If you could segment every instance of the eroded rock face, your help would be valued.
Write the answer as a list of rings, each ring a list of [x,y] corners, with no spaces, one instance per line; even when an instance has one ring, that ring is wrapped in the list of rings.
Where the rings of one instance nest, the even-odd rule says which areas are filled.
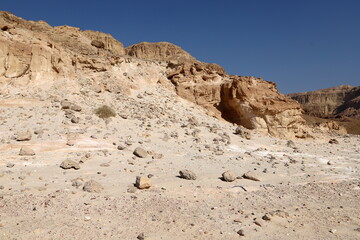
[[[360,87],[354,87],[347,85],[343,85],[338,87],[323,89],[315,91],[300,93],[289,94],[290,97],[300,103],[307,114],[312,116],[321,117],[333,117],[338,115],[342,116],[360,118]]]
[[[126,48],[126,55],[133,56],[139,58],[151,60],[168,60],[189,61],[195,61],[195,58],[185,51],[178,46],[167,42],[158,42],[154,43],[146,42],[140,42],[142,43],[135,44]]]
[[[297,137],[306,137],[306,133],[303,126],[304,122],[301,115],[302,113],[300,105],[296,102],[285,96],[279,93],[274,83],[265,81],[259,78],[247,77],[231,77],[230,81],[224,83],[221,87],[221,101],[219,104],[223,117],[228,120],[241,125],[249,129],[256,129],[275,136],[287,138],[293,135]]]
[[[125,54],[125,50],[122,44],[108,34],[88,30],[83,32],[78,28],[67,26],[52,27],[43,21],[27,21],[12,14],[7,12],[0,11],[0,82],[15,83],[22,85],[32,82],[34,84],[38,83],[42,81],[47,82],[60,79],[74,79],[79,78],[85,72],[79,72],[79,69],[83,71],[89,70],[99,72],[107,71],[112,66],[124,60],[119,60],[120,56]],[[91,44],[95,40],[103,44],[102,49]],[[107,55],[108,59],[103,56]]]
[[[225,71],[219,66],[215,64],[209,64],[197,62],[193,63],[174,63],[170,62],[168,65],[168,78],[174,85],[178,95],[208,109],[209,113],[215,116],[223,118],[231,122],[239,124],[249,129],[256,129],[261,132],[284,138],[299,137],[303,138],[308,136],[302,116],[302,111],[300,105],[295,101],[279,93],[274,83],[265,81],[261,79],[252,77],[244,77],[227,75]]]

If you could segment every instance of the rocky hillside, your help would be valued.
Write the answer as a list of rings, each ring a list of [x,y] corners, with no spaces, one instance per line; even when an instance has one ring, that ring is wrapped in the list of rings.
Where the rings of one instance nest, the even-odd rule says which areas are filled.
[[[168,43],[140,43],[126,48],[110,35],[66,26],[52,27],[44,22],[26,21],[9,13],[0,12],[0,240],[27,239],[126,239],[133,240],[186,239],[237,240],[241,239],[298,240],[303,239],[360,240],[359,198],[360,190],[360,136],[326,131],[330,129],[341,130],[334,122],[323,122],[310,132],[314,138],[298,139],[307,135],[299,103],[279,93],[274,84],[259,78],[228,75],[224,69],[216,64],[199,62],[179,47]]]
[[[354,87],[347,85],[343,85],[338,87],[323,89],[315,91],[299,93],[289,94],[290,97],[300,103],[303,108],[308,115],[319,117],[334,117],[338,116],[347,117],[360,118],[360,86]]]
[[[105,91],[131,94],[132,90],[143,89],[150,85],[158,85],[176,93],[180,96],[205,108],[209,115],[224,119],[264,133],[286,138],[297,137],[304,137],[308,135],[303,125],[304,121],[301,116],[301,108],[298,103],[279,93],[274,83],[251,77],[232,76],[227,74],[221,66],[200,62],[179,47],[166,42],[154,43],[141,43],[133,45],[124,49],[123,44],[116,40],[109,34],[92,31],[82,31],[78,28],[66,26],[52,27],[42,21],[35,22],[24,20],[7,12],[0,12],[0,92],[3,97],[19,92],[24,95],[35,96],[42,90],[54,94],[58,91],[62,92],[83,93],[91,89],[98,92]]]

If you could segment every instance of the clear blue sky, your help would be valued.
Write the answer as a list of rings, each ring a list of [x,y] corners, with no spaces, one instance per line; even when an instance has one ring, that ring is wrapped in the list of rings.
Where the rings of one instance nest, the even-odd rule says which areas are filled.
[[[276,82],[280,91],[286,93],[315,90],[345,84],[360,86],[360,0],[224,0],[220,1],[210,0],[183,0],[179,1],[163,0],[112,1],[104,0],[71,0],[46,0],[1,0],[0,8],[28,20],[43,20],[54,26],[67,25],[109,33],[126,46],[145,41],[153,42],[165,41],[177,44],[201,61],[217,63],[225,68],[228,73],[237,75],[262,77],[266,80]]]

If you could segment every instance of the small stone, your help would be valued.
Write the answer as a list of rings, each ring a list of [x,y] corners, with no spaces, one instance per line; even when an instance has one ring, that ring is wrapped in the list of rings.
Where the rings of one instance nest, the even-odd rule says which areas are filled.
[[[137,237],[138,240],[144,240],[145,238],[145,237],[144,233],[140,233]]]
[[[235,130],[235,134],[240,136],[241,137],[246,139],[249,140],[251,139],[251,134],[249,130],[242,126],[238,126]]]
[[[69,102],[70,101],[64,100],[63,101],[62,100],[60,104],[62,109],[70,109],[71,105],[71,103]]]
[[[245,236],[244,230],[242,229],[241,229],[238,231],[236,232],[241,236]]]
[[[333,162],[332,161],[328,161],[327,164],[328,165],[333,165]]]
[[[147,174],[149,175],[147,176],[149,179],[153,177],[155,175],[151,174]]]
[[[140,147],[138,147],[134,150],[133,154],[138,157],[141,158],[146,158],[148,155],[147,151]]]
[[[243,175],[243,178],[255,181],[260,181],[260,179],[258,175],[257,174],[257,173],[250,171],[248,172]]]
[[[126,147],[122,145],[118,145],[117,148],[119,150],[124,150]]]
[[[262,225],[259,221],[255,220],[254,223],[256,225],[262,227]]]
[[[66,160],[62,162],[60,166],[61,168],[66,169],[70,169],[72,168],[76,170],[80,169],[80,165],[76,162],[71,160]]]
[[[25,146],[21,147],[21,148],[19,152],[19,155],[22,156],[31,156],[35,155],[35,154],[34,150],[28,147]]]
[[[271,219],[271,218],[270,214],[266,214],[261,218],[266,221],[270,221]]]
[[[74,146],[75,144],[75,140],[68,140],[66,144],[68,146]]]
[[[337,230],[336,229],[333,229],[329,230],[329,232],[335,234]]]
[[[154,153],[152,157],[152,159],[162,159],[163,158],[163,154],[158,153]]]
[[[330,139],[329,142],[331,144],[339,144],[338,140],[336,139]]]
[[[13,163],[7,163],[6,167],[11,168],[15,166],[15,164]]]
[[[137,175],[136,180],[135,186],[139,189],[147,189],[151,187],[152,185],[149,179],[145,177],[139,176],[138,177]]]
[[[134,142],[130,140],[126,140],[125,143],[126,145],[131,146],[133,143]]]
[[[89,216],[85,216],[84,219],[86,221],[90,221],[91,219],[91,217]]]
[[[223,173],[222,174],[222,179],[227,182],[232,182],[236,180],[237,178],[233,172],[231,171],[227,171]]]
[[[83,179],[78,177],[78,178],[71,180],[72,184],[72,186],[77,187],[77,188],[81,186],[82,185],[83,185],[84,180]]]
[[[36,135],[41,135],[45,132],[44,131],[43,129],[37,129],[39,130],[35,130],[34,133]]]
[[[79,123],[80,119],[79,117],[72,117],[71,120],[72,123]]]
[[[187,180],[196,180],[197,178],[196,174],[193,172],[189,170],[181,170],[180,172],[179,170],[180,177]]]
[[[19,141],[27,141],[31,140],[32,136],[31,132],[29,131],[25,132],[21,132],[17,134],[16,140]]]
[[[293,148],[297,148],[296,147],[295,143],[291,140],[289,140],[286,145],[289,147],[295,149]]]
[[[137,190],[137,188],[133,186],[132,186],[128,188],[127,191],[129,193],[135,193]]]
[[[72,105],[70,109],[74,111],[80,112],[82,109],[79,105]]]
[[[85,183],[83,189],[84,191],[88,192],[92,192],[99,193],[104,189],[102,185],[96,181],[95,180],[91,180],[86,182]]]

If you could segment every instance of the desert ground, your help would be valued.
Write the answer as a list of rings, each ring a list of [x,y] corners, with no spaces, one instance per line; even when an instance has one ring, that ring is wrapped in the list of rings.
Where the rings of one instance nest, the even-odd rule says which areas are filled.
[[[0,239],[320,239],[360,239],[360,183],[359,179],[360,139],[359,135],[318,134],[315,138],[287,140],[259,134],[255,131],[238,131],[236,125],[206,115],[204,109],[179,97],[157,86],[134,92],[130,95],[90,92],[85,95],[67,93],[48,99],[42,91],[37,96],[17,95],[5,95],[0,102],[1,121],[0,197]],[[116,117],[100,118],[93,111],[102,104],[111,106],[116,113]],[[152,186],[147,189],[139,189],[134,185],[137,176],[143,176]],[[179,171],[190,170],[196,177],[195,181],[181,178]],[[133,153],[138,146],[146,151],[140,158]],[[230,181],[223,180],[222,173],[229,171]],[[85,183],[91,180],[98,182],[84,189]],[[21,147],[29,147],[28,152],[20,154]],[[67,160],[74,161],[63,168],[61,164]]]

